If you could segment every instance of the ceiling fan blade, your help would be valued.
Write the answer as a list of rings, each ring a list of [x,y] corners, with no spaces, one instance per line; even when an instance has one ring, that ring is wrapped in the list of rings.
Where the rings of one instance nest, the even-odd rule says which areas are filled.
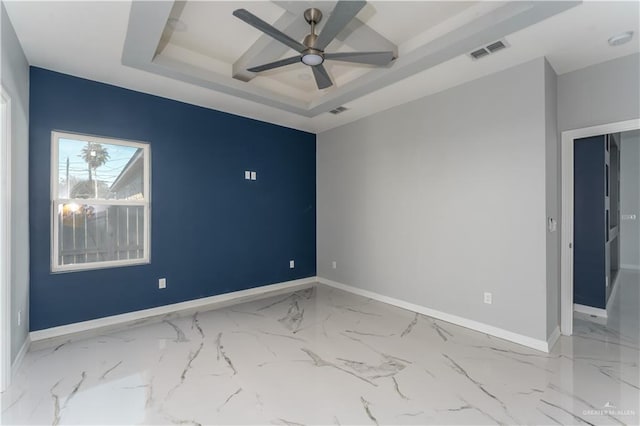
[[[319,50],[324,50],[326,47],[338,34],[358,13],[362,9],[367,2],[363,0],[339,0],[336,5],[323,28],[316,41],[314,47]]]
[[[301,53],[307,48],[302,44],[287,35],[266,22],[262,20],[245,9],[238,9],[233,12],[233,15],[259,30],[270,36],[289,47]]]
[[[300,62],[302,57],[298,56],[295,56],[289,58],[283,59],[269,63],[247,69],[247,71],[254,72],[259,72],[268,70]]]
[[[381,66],[386,65],[394,59],[394,53],[390,51],[379,51],[377,52],[351,52],[329,53],[324,55],[325,60],[332,60],[357,63],[376,65]]]
[[[324,89],[329,87],[333,84],[330,77],[328,73],[322,64],[311,67],[318,87],[320,89]]]

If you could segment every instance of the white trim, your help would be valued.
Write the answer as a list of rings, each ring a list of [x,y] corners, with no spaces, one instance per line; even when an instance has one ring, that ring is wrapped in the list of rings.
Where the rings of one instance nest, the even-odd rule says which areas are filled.
[[[17,372],[22,364],[24,358],[30,348],[31,342],[29,335],[28,334],[23,344],[11,366],[11,377],[14,377]]]
[[[613,288],[606,305],[606,309],[607,317],[609,313],[615,297],[618,291],[619,285],[620,285],[618,281],[620,280],[621,271],[619,270],[613,283],[612,282]]]
[[[560,328],[561,327],[557,326],[556,327],[547,340],[547,346],[548,350],[545,352],[550,352],[557,341],[560,337],[561,335]]]
[[[150,204],[151,200],[150,167],[150,144],[146,142],[133,141],[115,138],[110,138],[60,131],[51,131],[51,183],[50,187],[51,201],[51,233],[50,250],[51,256],[50,263],[51,273],[80,271],[146,264],[150,264]],[[138,206],[143,207],[144,222],[143,229],[143,257],[135,259],[124,259],[96,262],[60,265],[58,264],[59,256],[59,232],[58,209],[60,204],[73,203],[95,205]],[[61,198],[58,192],[59,173],[58,154],[60,138],[78,140],[109,145],[117,145],[138,148],[143,150],[143,200],[121,200],[81,199]]]
[[[145,205],[145,201],[127,200],[98,199],[96,199],[68,198],[61,198],[57,200],[57,204],[62,204],[75,203],[80,204],[103,205],[108,205],[131,206],[141,206],[141,207]]]
[[[52,271],[50,272],[57,274],[78,271],[85,271],[103,269],[107,268],[122,267],[141,265],[148,264],[151,262],[146,258],[139,258],[137,259],[125,259],[109,261],[92,262],[72,264],[67,264],[63,266],[57,266],[59,267],[52,266]]]
[[[300,279],[243,290],[157,307],[86,321],[30,332],[31,342],[39,342],[44,340],[63,336],[68,337],[79,334],[84,337],[86,332],[103,332],[114,329],[119,329],[146,319],[150,320],[170,314],[177,314],[197,310],[209,310],[248,301],[272,296],[299,288],[307,287],[317,281],[316,277]]]
[[[525,346],[544,352],[548,353],[550,348],[548,341],[537,339],[476,321],[443,312],[390,297],[320,277],[317,282],[345,291],[372,299],[441,320],[487,334]]]
[[[573,194],[574,175],[573,165],[574,157],[573,140],[593,136],[634,130],[640,128],[640,118],[636,119],[572,130],[562,132],[561,142],[562,156],[562,224],[561,247],[561,298],[560,302],[561,314],[561,331],[563,335],[571,335],[573,331],[573,251],[571,247],[573,240],[573,215],[574,211]]]
[[[574,303],[574,311],[577,312],[584,313],[584,314],[597,316],[602,318],[606,318],[608,317],[606,309],[592,307],[590,306]]]
[[[4,135],[1,136],[0,156],[2,175],[0,179],[0,236],[0,283],[0,310],[2,311],[0,319],[0,337],[4,343],[0,346],[0,391],[4,391],[9,385],[11,381],[11,327],[12,321],[11,292],[11,183],[11,145],[12,141],[11,124],[11,98],[2,86],[0,88],[3,128]]]
[[[640,270],[640,265],[622,264],[620,265],[620,269],[633,270]]]

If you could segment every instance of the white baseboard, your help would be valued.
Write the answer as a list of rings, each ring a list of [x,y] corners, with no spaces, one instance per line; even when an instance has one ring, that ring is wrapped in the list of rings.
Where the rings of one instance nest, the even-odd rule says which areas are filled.
[[[604,318],[607,318],[607,310],[605,309],[588,306],[574,303],[574,311],[590,315],[593,315]]]
[[[19,369],[25,356],[29,349],[31,342],[30,337],[31,336],[27,335],[25,340],[17,355],[12,364],[11,369],[11,378],[13,378]]]
[[[640,270],[640,265],[625,264],[621,264],[620,267],[620,269],[636,270]]]
[[[50,339],[63,337],[67,339],[74,337],[84,337],[88,334],[101,333],[121,328],[145,320],[152,321],[163,317],[169,314],[184,314],[198,310],[209,310],[271,296],[299,288],[305,288],[317,282],[317,276],[300,279],[258,287],[177,303],[86,321],[30,332],[30,340],[35,343]]]
[[[386,303],[408,310],[484,333],[528,347],[544,352],[548,353],[550,349],[550,341],[537,339],[472,320],[411,303],[348,285],[329,280],[324,278],[318,277],[318,282],[339,289],[373,299],[381,302]]]
[[[561,334],[560,328],[558,325],[551,334],[547,340],[547,346],[548,350],[545,352],[550,352],[555,344],[559,338]]]

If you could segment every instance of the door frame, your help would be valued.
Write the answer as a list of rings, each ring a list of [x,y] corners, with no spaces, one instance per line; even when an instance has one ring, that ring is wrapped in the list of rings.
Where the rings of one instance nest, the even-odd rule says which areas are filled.
[[[10,255],[11,251],[11,139],[11,98],[4,88],[0,86],[0,104],[2,125],[0,139],[0,186],[0,306],[0,335],[4,344],[1,345],[0,354],[0,390],[4,391],[9,386],[12,374],[11,359],[11,263]]]
[[[562,335],[571,336],[573,332],[573,251],[574,190],[574,140],[594,136],[640,129],[640,118],[577,129],[561,132],[562,190],[562,219],[561,248],[561,278],[560,325]]]

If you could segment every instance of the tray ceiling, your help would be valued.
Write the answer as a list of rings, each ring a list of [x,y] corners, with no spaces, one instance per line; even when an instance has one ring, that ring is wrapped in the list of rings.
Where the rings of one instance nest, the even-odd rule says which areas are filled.
[[[398,58],[388,66],[382,67],[328,61],[325,65],[335,83],[332,87],[318,90],[309,67],[299,63],[256,74],[246,70],[251,67],[291,56],[294,51],[231,15],[235,9],[244,8],[299,41],[309,32],[309,26],[302,16],[305,9],[312,7],[320,9],[325,17],[329,16],[336,2],[275,1],[271,2],[206,2],[189,0],[176,2],[136,2],[132,4],[123,57],[123,64],[230,94],[307,117],[314,117],[352,100],[452,58],[464,54],[574,6],[577,2],[476,2],[470,1],[448,2],[368,2],[356,17],[326,48],[326,52],[342,52],[392,50]],[[321,32],[326,18],[318,25]]]

